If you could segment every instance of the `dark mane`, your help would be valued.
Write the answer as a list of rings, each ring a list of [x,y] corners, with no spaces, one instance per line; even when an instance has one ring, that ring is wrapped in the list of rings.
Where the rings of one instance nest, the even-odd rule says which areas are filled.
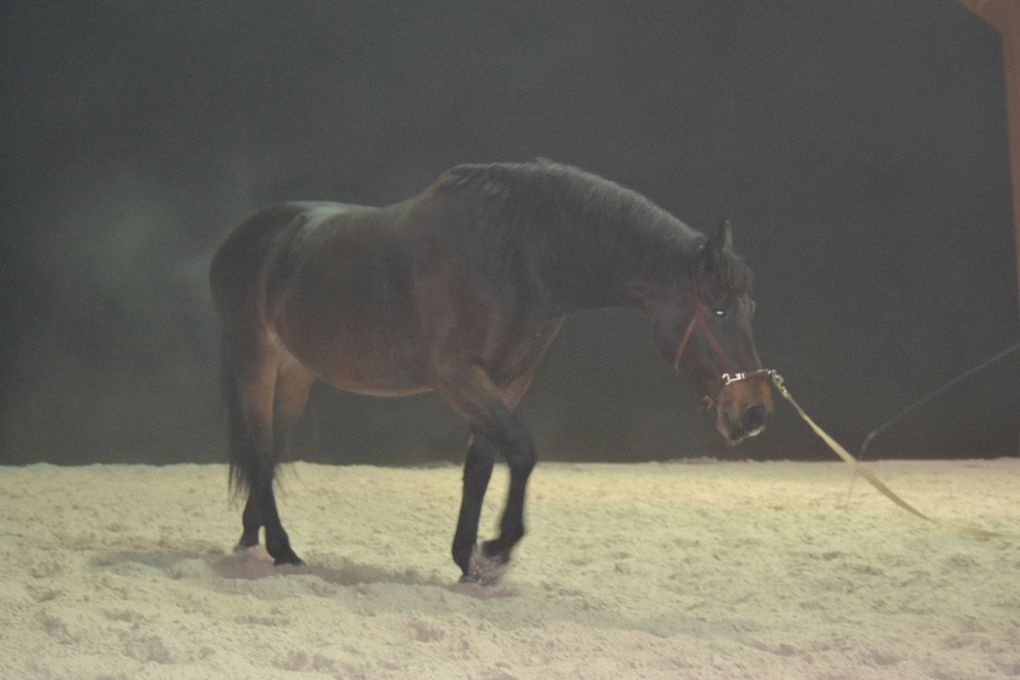
[[[565,245],[584,243],[585,251],[590,257],[632,254],[637,260],[628,268],[649,278],[672,279],[688,274],[705,237],[642,195],[615,183],[572,166],[541,159],[525,163],[468,164],[455,166],[443,176],[447,184],[472,194],[473,201],[490,213],[495,213],[507,223],[540,239],[556,235],[534,233],[559,228]]]

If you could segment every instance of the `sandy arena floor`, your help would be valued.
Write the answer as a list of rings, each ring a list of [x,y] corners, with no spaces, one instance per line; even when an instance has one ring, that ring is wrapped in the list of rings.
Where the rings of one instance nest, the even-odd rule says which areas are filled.
[[[0,467],[0,569],[0,678],[130,680],[165,678],[255,679],[420,678],[499,680],[534,678],[932,678],[943,680],[1020,677],[1020,459],[990,461],[886,462],[871,466],[896,490],[929,514],[1011,533],[1011,538],[975,540],[913,518],[858,480],[848,510],[841,509],[850,474],[842,463],[696,463],[617,465],[540,464],[532,477],[527,536],[501,586],[457,586],[458,571],[447,556],[459,498],[460,472],[457,468],[391,469],[294,464],[285,468],[281,505],[284,522],[307,567],[275,569],[261,550],[235,555],[230,550],[240,533],[239,508],[227,506],[225,466]],[[481,524],[488,534],[496,525],[507,475],[496,473]]]

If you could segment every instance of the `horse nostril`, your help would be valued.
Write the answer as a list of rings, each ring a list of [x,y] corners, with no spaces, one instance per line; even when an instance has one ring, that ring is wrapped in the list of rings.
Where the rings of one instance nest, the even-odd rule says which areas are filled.
[[[756,405],[749,408],[745,415],[745,424],[748,431],[753,431],[759,429],[766,423],[769,414],[763,406]]]

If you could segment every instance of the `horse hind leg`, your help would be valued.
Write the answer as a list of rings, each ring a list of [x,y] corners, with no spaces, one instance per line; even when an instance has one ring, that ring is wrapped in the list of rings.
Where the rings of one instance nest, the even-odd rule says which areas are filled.
[[[266,547],[276,564],[302,564],[301,560],[290,547],[289,538],[280,520],[273,489],[275,470],[284,446],[287,430],[301,410],[293,405],[298,402],[302,408],[312,380],[296,371],[269,340],[261,340],[241,346],[248,351],[237,352],[229,366],[227,360],[230,356],[226,341],[224,347],[224,387],[231,414],[230,435],[230,457],[232,488],[247,491],[248,497],[242,517],[243,531],[238,548],[257,546],[260,526],[266,529]]]
[[[258,545],[260,541],[259,537],[262,524],[262,517],[259,509],[257,500],[253,494],[249,493],[242,516],[242,522],[243,528],[242,535],[235,548],[235,552],[242,551]]]
[[[289,430],[303,410],[315,376],[307,370],[288,353],[284,353],[284,358],[277,363],[273,399],[273,459],[278,462],[284,455]],[[242,516],[243,532],[235,550],[243,550],[259,544],[259,536],[263,523],[259,500],[255,493],[249,493]]]
[[[316,376],[301,365],[292,355],[281,349],[281,357],[277,367],[273,405],[273,456],[274,465],[282,459],[285,452],[289,430],[303,411]],[[264,497],[259,509],[263,517],[269,517],[271,521],[265,522],[267,551],[273,556],[276,564],[303,564],[302,560],[291,550],[287,533],[283,528],[277,512],[272,484],[270,483],[266,492],[268,503]]]

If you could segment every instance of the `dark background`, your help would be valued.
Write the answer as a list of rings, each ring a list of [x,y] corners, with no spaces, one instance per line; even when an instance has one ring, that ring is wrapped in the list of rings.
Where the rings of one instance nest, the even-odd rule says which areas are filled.
[[[737,247],[757,270],[758,346],[766,365],[780,369],[802,404],[849,447],[908,402],[1017,340],[1017,314],[1002,70],[998,35],[954,1],[948,0],[675,0],[660,2],[343,2],[5,3],[0,7],[3,202],[0,283],[0,462],[225,461],[216,380],[216,330],[205,279],[210,255],[232,226],[257,209],[280,200],[314,198],[383,205],[416,193],[452,164],[548,157],[580,166],[640,191],[702,232],[725,216],[735,223]],[[653,352],[648,325],[638,311],[590,312],[569,320],[521,407],[547,460],[643,460],[695,456],[830,459],[789,409],[781,406],[768,433],[734,450],[723,445],[695,396]],[[461,458],[467,429],[432,396],[387,401],[349,395],[317,387],[293,446],[295,456],[319,461],[406,464]],[[1016,354],[909,417],[873,444],[873,454],[885,457],[1017,455],[1019,358]]]

